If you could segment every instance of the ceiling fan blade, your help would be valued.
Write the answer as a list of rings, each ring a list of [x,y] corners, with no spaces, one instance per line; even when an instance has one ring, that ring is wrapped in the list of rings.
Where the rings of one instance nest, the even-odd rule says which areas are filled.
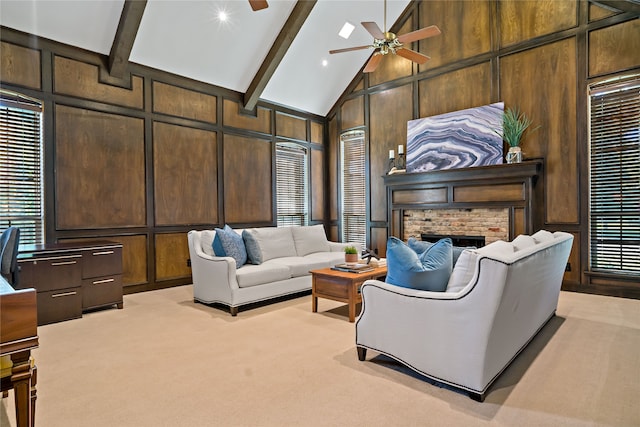
[[[379,27],[375,22],[361,22],[361,25],[376,39],[385,39],[385,35]]]
[[[373,55],[369,60],[365,67],[363,70],[364,74],[365,73],[373,72],[381,61],[382,57],[382,55],[376,52]]]
[[[373,47],[370,45],[366,45],[364,46],[360,46],[347,48],[331,50],[328,52],[331,54],[340,53],[345,52],[358,50],[370,48]]]
[[[396,54],[410,60],[419,64],[423,64],[427,62],[430,58],[430,57],[409,49],[404,48],[396,49]]]
[[[433,26],[426,27],[415,31],[398,36],[397,39],[400,43],[411,43],[411,42],[423,39],[441,34],[440,30],[437,26],[433,25]]]
[[[256,11],[264,9],[268,7],[268,4],[266,0],[249,0],[249,2],[253,11]]]

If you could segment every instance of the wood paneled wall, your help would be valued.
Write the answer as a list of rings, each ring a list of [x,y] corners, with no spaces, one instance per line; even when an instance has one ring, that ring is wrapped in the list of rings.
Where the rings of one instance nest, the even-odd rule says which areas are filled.
[[[522,145],[525,158],[540,158],[544,160],[544,206],[537,207],[544,217],[544,227],[550,230],[565,230],[575,235],[575,242],[570,258],[571,270],[565,273],[565,289],[619,295],[640,295],[637,284],[615,278],[595,278],[588,273],[588,84],[615,76],[640,71],[640,20],[637,15],[603,9],[584,0],[503,0],[445,1],[431,0],[411,3],[391,31],[400,34],[430,25],[438,25],[443,34],[413,44],[413,48],[432,58],[425,65],[417,66],[404,59],[388,55],[374,73],[359,74],[350,85],[353,89],[341,98],[329,114],[328,170],[337,174],[339,132],[355,127],[365,128],[368,143],[369,203],[368,210],[369,246],[384,249],[391,219],[386,217],[386,194],[382,177],[388,166],[388,150],[406,143],[406,127],[409,120],[502,101],[508,106],[517,106],[528,115],[539,129],[526,135]],[[338,230],[339,204],[336,199],[338,180],[332,179],[328,193],[329,218]]]
[[[266,103],[260,101],[253,115],[241,113],[242,94],[137,65],[130,65],[130,73],[118,86],[107,82],[106,57],[8,29],[1,28],[0,83],[3,87],[44,101],[45,222],[47,242],[107,239],[123,244],[123,280],[126,293],[190,283],[191,275],[188,259],[187,231],[217,227],[227,223],[237,227],[275,225],[275,141],[295,142],[305,146],[309,153],[309,202],[312,223],[326,223],[325,118]]]

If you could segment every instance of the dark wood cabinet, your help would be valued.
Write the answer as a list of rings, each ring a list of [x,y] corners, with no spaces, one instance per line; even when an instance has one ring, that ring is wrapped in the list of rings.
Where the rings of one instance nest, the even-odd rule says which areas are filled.
[[[99,242],[78,244],[68,243],[30,246],[21,250],[18,258],[19,272],[19,280],[18,289],[35,288],[37,292],[38,325],[42,325],[81,317],[84,310],[113,305],[123,308],[122,275],[122,244],[102,241]]]

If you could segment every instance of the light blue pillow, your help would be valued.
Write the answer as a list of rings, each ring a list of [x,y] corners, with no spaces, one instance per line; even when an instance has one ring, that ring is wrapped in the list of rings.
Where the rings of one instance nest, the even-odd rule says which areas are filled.
[[[423,252],[419,254],[399,239],[395,237],[389,237],[387,244],[387,271],[386,282],[402,287],[441,292],[445,291],[452,271],[453,260],[452,251],[452,243],[450,238],[441,239]]]
[[[246,250],[242,236],[235,232],[231,227],[225,226],[225,229],[215,228],[216,236],[219,236],[221,244],[227,256],[234,258],[236,262],[236,268],[239,268],[247,262],[247,255]]]
[[[216,231],[214,239],[212,243],[212,248],[214,252],[215,255],[221,257],[227,256],[222,245],[219,235]],[[224,229],[225,232],[232,231],[231,227],[225,224]]]
[[[408,240],[408,246],[419,254],[423,253],[426,250],[431,247],[435,243],[419,240],[414,237],[410,237]],[[464,247],[452,246],[452,253],[453,261],[452,265],[455,267],[459,257],[464,250],[469,249],[478,249],[474,246],[470,246]]]
[[[246,249],[249,262],[258,265],[262,263],[262,254],[260,246],[253,232],[250,230],[244,229],[242,235]]]

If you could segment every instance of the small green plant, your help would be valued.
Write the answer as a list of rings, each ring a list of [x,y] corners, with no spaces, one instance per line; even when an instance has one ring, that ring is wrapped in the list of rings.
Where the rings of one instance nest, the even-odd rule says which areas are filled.
[[[511,147],[515,147],[519,146],[521,138],[525,131],[531,126],[532,122],[527,116],[517,108],[506,108],[503,119],[503,130],[502,134],[496,131],[497,134]],[[530,130],[533,131],[540,127],[539,126]]]
[[[345,254],[356,254],[358,253],[356,248],[354,247],[356,246],[346,246],[344,249]]]

